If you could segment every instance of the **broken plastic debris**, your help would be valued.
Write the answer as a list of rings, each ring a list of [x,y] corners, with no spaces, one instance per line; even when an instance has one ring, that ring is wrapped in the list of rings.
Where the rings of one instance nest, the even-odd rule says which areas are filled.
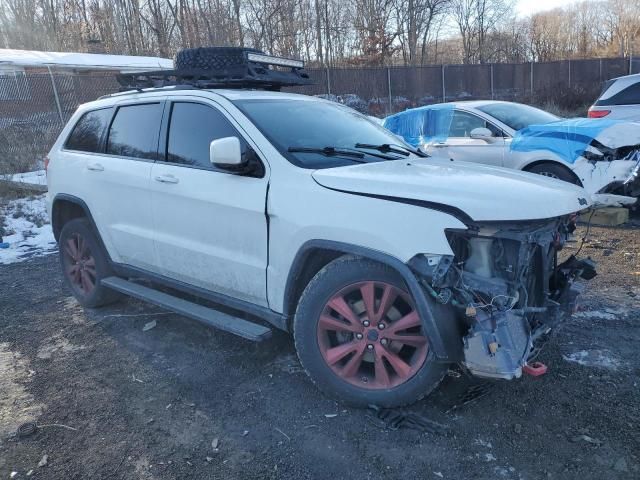
[[[45,454],[41,459],[38,464],[38,467],[43,467],[47,465],[48,461],[48,455]]]
[[[571,438],[571,441],[575,443],[576,442],[584,441],[595,445],[602,445],[603,442],[597,439],[596,439],[584,434],[580,434],[582,435],[578,435]]]
[[[214,438],[211,443],[212,449],[216,452],[218,451],[219,441],[219,439],[218,438]]]
[[[338,416],[338,414],[325,414],[324,416],[327,418],[334,418]]]
[[[155,320],[152,321],[145,324],[142,330],[143,331],[147,331],[152,329],[156,327],[157,324]]]

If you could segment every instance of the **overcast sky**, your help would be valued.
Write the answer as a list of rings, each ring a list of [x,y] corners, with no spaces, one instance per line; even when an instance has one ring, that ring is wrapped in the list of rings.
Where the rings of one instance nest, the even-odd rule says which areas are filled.
[[[565,7],[579,0],[519,0],[517,10],[518,16],[526,16],[530,14],[545,10],[549,10],[558,7]]]

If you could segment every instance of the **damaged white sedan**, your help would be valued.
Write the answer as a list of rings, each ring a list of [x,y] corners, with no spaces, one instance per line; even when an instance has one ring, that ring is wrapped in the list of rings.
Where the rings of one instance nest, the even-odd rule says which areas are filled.
[[[433,105],[405,111],[385,119],[385,127],[434,156],[443,156],[452,159],[507,167],[536,173],[582,186],[589,192],[595,205],[630,205],[636,203],[640,190],[640,124],[606,119],[561,119],[547,112],[527,105],[497,101],[472,101]]]

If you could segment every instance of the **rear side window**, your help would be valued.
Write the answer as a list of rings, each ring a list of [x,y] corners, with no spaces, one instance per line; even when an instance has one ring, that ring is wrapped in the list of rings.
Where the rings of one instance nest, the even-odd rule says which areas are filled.
[[[112,110],[109,108],[85,112],[74,127],[65,144],[65,149],[87,152],[102,153],[101,139],[111,117]]]
[[[640,82],[636,82],[610,97],[605,99],[600,100],[595,104],[598,106],[633,105],[640,104]]]
[[[213,167],[210,162],[209,149],[211,141],[232,136],[239,138],[243,157],[244,160],[252,151],[247,143],[238,132],[220,112],[213,108],[203,104],[183,102],[175,102],[172,107],[167,143],[167,153],[166,158],[167,162],[212,169]]]
[[[162,116],[162,105],[159,103],[123,106],[118,109],[109,130],[107,145],[107,153],[113,155],[145,159],[155,159],[157,150],[157,138]]]

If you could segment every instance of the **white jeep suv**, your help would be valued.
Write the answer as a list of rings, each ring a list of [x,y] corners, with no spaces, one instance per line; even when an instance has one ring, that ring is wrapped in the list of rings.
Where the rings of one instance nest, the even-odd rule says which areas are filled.
[[[559,263],[557,254],[575,227],[575,212],[589,206],[583,189],[536,175],[504,169],[428,158],[361,114],[339,104],[307,96],[263,90],[206,88],[194,81],[190,85],[143,89],[112,95],[79,107],[50,152],[48,170],[50,212],[66,284],[84,307],[97,307],[116,300],[122,293],[141,298],[207,324],[257,341],[268,338],[273,327],[292,333],[300,360],[311,378],[323,391],[355,405],[395,406],[410,403],[434,390],[451,364],[459,364],[474,376],[510,379],[519,377],[545,334],[572,312],[581,281],[595,275],[592,263],[571,256]]]

